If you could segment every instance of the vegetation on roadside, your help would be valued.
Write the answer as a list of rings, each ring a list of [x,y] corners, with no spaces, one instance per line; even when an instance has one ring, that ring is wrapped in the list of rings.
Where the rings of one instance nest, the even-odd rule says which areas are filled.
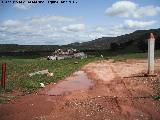
[[[13,95],[4,96],[4,93],[12,93],[12,91],[16,91],[26,93],[30,93],[35,91],[39,88],[41,87],[40,84],[41,83],[48,84],[52,82],[57,82],[57,80],[60,80],[71,74],[82,67],[84,65],[88,63],[99,59],[95,57],[90,57],[86,59],[70,59],[55,61],[41,60],[40,58],[30,59],[25,59],[17,57],[13,57],[13,60],[12,57],[0,57],[0,64],[5,63],[7,64],[7,80],[5,92],[0,86],[0,103],[4,103],[9,100],[14,98],[11,96]],[[55,75],[51,77],[49,77],[46,75],[35,75],[31,77],[28,75],[31,73],[43,70],[47,69]],[[1,75],[1,70],[0,72],[0,77]]]
[[[131,54],[127,54],[112,56],[108,58],[110,58],[114,59],[116,61],[124,61],[128,59],[147,59],[148,53],[129,53]],[[160,50],[156,50],[158,51],[155,51],[155,58],[160,58]]]
[[[140,59],[147,58],[147,53],[134,53],[130,54],[126,54],[114,56],[115,55],[104,56],[104,58],[99,57],[95,57],[93,56],[86,59],[70,59],[55,61],[50,61],[42,59],[36,56],[32,56],[27,58],[25,57],[13,57],[9,56],[4,57],[0,57],[0,64],[5,63],[3,62],[7,63],[7,81],[6,88],[5,92],[0,86],[0,103],[4,103],[6,101],[10,100],[10,98],[13,99],[13,97],[12,96],[4,97],[3,94],[7,92],[11,93],[13,91],[19,91],[24,93],[33,92],[40,88],[40,83],[48,84],[52,82],[57,82],[57,80],[60,80],[68,76],[74,72],[79,69],[84,65],[91,62],[98,60],[114,59],[116,61],[121,61],[129,59]],[[35,75],[31,77],[30,78],[29,73],[37,72],[38,71],[44,70],[47,69],[55,75],[53,77],[49,77],[46,75]],[[156,51],[155,54],[156,58],[160,58],[160,51]],[[0,77],[1,75],[1,70],[0,72]]]
[[[69,75],[80,68],[81,66],[97,59],[98,58],[93,58],[93,57],[85,59],[71,59],[55,61],[42,60],[38,59],[12,59],[5,57],[7,58],[0,58],[0,64],[4,62],[7,63],[7,78],[6,91],[10,91],[15,90],[26,92],[31,92],[39,88],[40,88],[40,83],[48,84],[51,82],[55,82]],[[29,73],[36,72],[42,70],[44,70],[47,69],[55,75],[53,77],[49,77],[46,75],[35,75],[31,77],[30,78]],[[0,75],[1,77],[1,73],[0,71]],[[3,91],[2,88],[1,91]]]
[[[31,57],[27,59],[25,56],[25,58],[19,57],[12,57],[8,56],[10,57],[0,57],[0,64],[5,63],[3,62],[7,63],[7,82],[6,91],[18,90],[23,91],[31,92],[35,90],[40,87],[40,83],[48,84],[51,82],[56,82],[56,81],[65,77],[69,75],[80,68],[83,65],[96,60],[102,60],[102,58],[94,57],[93,56],[86,59],[70,59],[55,61],[42,60],[39,58],[35,56]],[[129,59],[143,59],[147,58],[147,53],[134,53],[130,54],[126,54],[114,56],[104,56],[104,59],[113,59],[116,61],[121,61]],[[29,77],[29,73],[35,72],[37,71],[44,70],[47,69],[55,75],[52,77],[48,77],[45,75],[35,75],[31,77]],[[156,51],[155,54],[156,58],[159,58],[160,56],[160,51]],[[0,89],[0,91],[3,91],[3,89]],[[78,64],[77,64],[74,62],[78,62]],[[0,77],[1,75],[1,70],[0,72]]]

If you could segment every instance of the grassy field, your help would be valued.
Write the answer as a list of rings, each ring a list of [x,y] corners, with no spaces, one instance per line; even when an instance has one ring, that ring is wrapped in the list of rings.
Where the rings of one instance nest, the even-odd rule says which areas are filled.
[[[17,59],[15,58],[13,59],[5,57],[6,58],[1,58],[0,63],[0,64],[5,62],[6,64],[7,62],[7,82],[6,91],[18,90],[20,91],[27,92],[31,92],[39,88],[41,83],[47,84],[51,82],[55,82],[69,75],[80,68],[81,66],[97,59],[92,57],[90,58],[79,60],[81,59],[72,59],[56,61],[52,61],[36,59]],[[48,71],[54,73],[54,75],[53,77],[49,77],[46,75],[35,75],[31,77],[30,78],[29,73],[35,72],[37,71],[44,70],[46,69],[50,70]],[[77,62],[76,64],[74,63]],[[2,92],[2,87],[1,90]]]
[[[7,81],[6,88],[5,92],[0,86],[0,103],[4,101],[5,98],[2,95],[7,92],[18,91],[25,92],[23,93],[28,93],[36,91],[39,87],[40,89],[40,83],[48,84],[52,82],[57,82],[57,80],[60,80],[71,74],[82,67],[84,65],[90,62],[98,60],[110,59],[114,59],[115,61],[119,61],[129,59],[147,58],[147,53],[137,53],[133,54],[127,54],[115,56],[109,56],[111,57],[104,56],[104,59],[96,57],[90,57],[86,59],[68,59],[64,60],[54,61],[43,60],[35,56],[27,57],[25,55],[24,59],[23,57],[0,57],[0,65],[5,62],[6,64],[7,62]],[[44,70],[47,69],[55,75],[53,77],[49,77],[46,75],[35,75],[31,77],[30,78],[29,73],[35,72],[37,71]],[[156,58],[160,58],[160,51],[156,51]],[[0,72],[0,77],[1,75],[1,70]]]
[[[114,59],[116,61],[122,61],[128,59],[147,59],[148,53],[130,53],[128,54],[119,55],[115,56],[111,56],[110,58]],[[155,51],[155,58],[160,58],[160,50],[156,50],[158,51]]]
[[[7,65],[7,82],[5,92],[0,86],[0,103],[3,103],[10,99],[14,99],[10,95],[4,97],[4,93],[12,93],[12,91],[19,91],[25,93],[30,93],[36,91],[39,87],[40,89],[40,83],[48,84],[52,82],[57,82],[57,80],[60,80],[71,74],[82,67],[84,65],[88,63],[93,61],[98,60],[98,58],[92,57],[90,57],[86,59],[71,59],[55,61],[42,60],[39,58],[35,58],[35,56],[33,60],[33,57],[26,59],[27,58],[23,59],[22,57],[0,57],[0,66],[2,63],[6,63]],[[35,75],[31,77],[30,78],[29,73],[36,72],[42,70],[46,70],[44,69],[48,69],[48,71],[53,73],[54,75],[53,77],[49,77],[46,75]],[[0,77],[1,75],[1,70],[0,72]]]

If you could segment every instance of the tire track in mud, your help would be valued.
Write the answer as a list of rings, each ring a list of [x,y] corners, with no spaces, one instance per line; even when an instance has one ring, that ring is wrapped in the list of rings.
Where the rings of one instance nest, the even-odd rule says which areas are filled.
[[[140,111],[141,109],[143,114],[144,110],[144,109],[141,103],[140,102],[140,101],[133,102],[136,101],[134,99],[134,95],[132,94],[132,90],[134,90],[133,86],[129,86],[129,87],[127,87],[127,83],[125,83],[125,79],[127,78],[123,77],[120,77],[118,73],[115,71],[113,66],[112,65],[110,66],[112,70],[115,75],[115,80],[118,79],[120,80],[124,87],[127,92],[126,92],[128,97],[126,97],[127,99],[131,101],[132,105],[131,103],[131,107],[140,109]],[[118,104],[122,104],[119,102],[119,97],[115,97],[115,102],[117,103],[117,107],[119,108],[120,113],[124,112],[123,111],[123,108]],[[149,119],[153,119],[152,115],[150,113],[146,108],[145,110],[145,114],[146,112],[149,116]],[[130,87],[131,87],[131,89],[129,88]],[[121,97],[120,99],[122,99]],[[125,99],[124,97],[123,99]]]
[[[114,68],[112,64],[110,67],[112,70],[112,71],[115,75],[114,81],[115,80],[119,79],[120,83],[124,86],[125,91],[128,91],[126,92],[128,97],[125,98],[125,99],[128,98],[127,99],[131,97],[132,97],[132,93],[125,83],[122,77],[118,76],[120,75],[114,70]],[[121,100],[119,99],[123,99],[122,98],[116,97],[115,98],[115,103],[116,103],[118,108],[120,112],[121,115],[123,111],[123,110],[120,104],[122,103],[118,102]],[[134,103],[131,98],[131,106],[134,106]],[[124,99],[124,96],[123,98]]]
[[[150,85],[149,87],[150,82],[147,82],[147,84],[143,84],[143,80],[142,82],[140,77],[135,79],[131,77],[130,78],[132,71],[134,75],[134,70],[136,67],[135,74],[146,68],[145,67],[145,60],[141,65],[141,61],[135,60],[130,62],[116,62],[116,63],[105,61],[90,63],[82,68],[81,70],[86,72],[87,78],[91,79],[93,83],[93,87],[90,89],[80,90],[76,91],[74,90],[62,95],[54,96],[46,95],[37,94],[36,95],[32,94],[27,96],[23,96],[20,100],[14,102],[14,104],[11,103],[7,105],[0,105],[0,109],[4,110],[0,115],[0,120],[26,120],[33,119],[40,120],[42,119],[51,120],[107,120],[105,119],[112,120],[136,120],[134,119],[143,120],[151,120],[149,119],[159,120],[160,116],[160,109],[157,110],[157,106],[160,105],[160,101],[154,101],[151,99],[140,99],[134,98],[138,96],[151,95],[153,91]],[[69,77],[56,84],[46,86],[46,90],[53,88],[58,84],[59,85],[67,79],[69,79],[68,81],[78,78],[74,74]],[[135,63],[138,66],[133,67]],[[84,78],[83,76],[77,79]],[[160,60],[158,64],[160,66]],[[160,67],[155,67],[158,69]],[[79,80],[78,83],[79,86]],[[46,91],[43,92],[46,93]]]
[[[138,101],[134,99],[134,96],[138,94],[139,95],[140,95],[138,91],[138,93],[136,93],[136,89],[134,89],[135,85],[131,83],[132,81],[132,77],[130,77],[130,79],[127,77],[132,75],[129,74],[129,75],[127,73],[123,75],[119,75],[123,73],[124,72],[117,73],[117,70],[114,69],[117,67],[112,65],[115,63],[106,63],[106,69],[111,69],[113,74],[114,74],[114,79],[108,81],[106,81],[108,80],[104,81],[104,85],[107,82],[108,86],[107,84],[108,89],[113,93],[126,91],[125,92],[125,96],[118,96],[112,97],[114,101],[115,104],[116,102],[116,107],[117,107],[120,113],[120,114],[124,114],[126,112],[128,113],[124,115],[129,118],[135,116],[137,112],[138,114],[139,115],[143,117],[143,116],[147,116],[146,118],[152,119],[152,115],[153,116],[150,111],[152,110],[147,111],[149,110],[143,106],[142,102]],[[123,86],[123,91],[117,91],[116,86],[116,82],[122,86]],[[137,65],[141,66],[145,67],[144,60],[142,66],[141,65],[141,63],[137,63]],[[139,72],[143,71],[144,69],[145,68],[140,68]],[[137,74],[138,72],[138,66],[135,73],[132,74]],[[127,68],[128,66],[131,67],[130,66],[127,62]],[[97,73],[94,70],[91,72]],[[98,74],[102,73],[98,71],[97,74]],[[143,96],[143,91],[145,92],[145,90],[143,90],[141,96],[142,94]],[[125,71],[125,65],[123,71]],[[99,76],[97,75],[93,75],[97,77]],[[125,77],[125,75],[127,75],[129,76]],[[127,103],[122,103],[125,101]],[[134,91],[134,94],[131,92]],[[100,83],[101,82],[97,82],[96,83]],[[91,65],[94,66],[94,64]],[[97,65],[98,67],[97,63],[95,66]],[[130,71],[131,68],[129,68]],[[94,78],[95,80],[96,80],[96,78]],[[98,80],[97,81],[99,80],[101,79],[97,79]],[[103,64],[105,63],[100,63]],[[119,65],[118,67],[120,68]],[[96,67],[92,68],[93,69]],[[104,68],[103,71],[105,70]],[[99,66],[101,66],[100,64]],[[133,66],[132,64],[131,66]],[[134,69],[136,68],[132,68]],[[135,70],[131,70],[133,71]],[[96,86],[98,86],[97,84]],[[141,85],[140,87],[142,87]],[[144,99],[143,101],[145,101]],[[157,118],[156,116],[155,118]]]

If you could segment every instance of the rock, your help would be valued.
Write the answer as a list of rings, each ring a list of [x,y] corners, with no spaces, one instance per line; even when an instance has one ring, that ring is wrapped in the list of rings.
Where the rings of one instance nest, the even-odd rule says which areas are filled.
[[[91,115],[87,114],[86,117],[89,117]]]
[[[74,62],[74,64],[78,64],[78,62]]]
[[[40,83],[40,85],[43,89],[45,87],[44,83]]]
[[[43,75],[44,74],[48,74],[48,72],[49,74],[48,69],[40,71],[39,71],[32,73],[29,74],[30,77],[34,75],[39,74]]]
[[[103,58],[103,55],[101,53],[101,58]]]
[[[114,63],[114,59],[108,59],[108,61],[112,63],[113,61]]]
[[[51,77],[55,74],[51,73],[48,73],[47,76],[49,77]]]

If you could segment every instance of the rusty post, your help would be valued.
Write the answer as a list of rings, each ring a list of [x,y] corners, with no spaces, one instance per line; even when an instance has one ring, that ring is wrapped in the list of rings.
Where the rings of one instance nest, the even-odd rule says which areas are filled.
[[[150,75],[154,74],[154,61],[155,63],[154,59],[154,55],[155,43],[155,38],[153,34],[154,33],[150,33],[150,36],[148,40],[148,75]]]
[[[2,63],[1,74],[1,87],[3,87],[3,65]]]
[[[5,90],[6,78],[6,63],[3,63],[2,66],[2,70],[1,81],[1,85]]]

